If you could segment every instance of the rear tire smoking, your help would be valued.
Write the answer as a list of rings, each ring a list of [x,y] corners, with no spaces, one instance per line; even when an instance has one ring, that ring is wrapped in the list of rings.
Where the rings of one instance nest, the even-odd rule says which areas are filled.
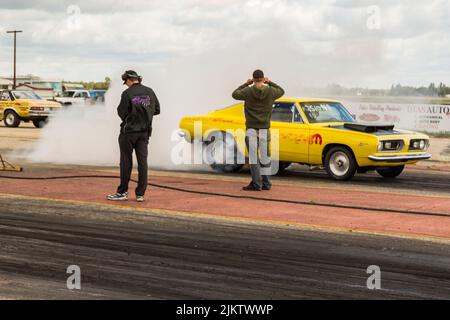
[[[210,141],[205,141],[205,147],[206,156],[210,165],[212,169],[218,172],[232,173],[237,172],[244,166],[238,163],[238,151],[237,144],[233,136],[223,132],[222,137],[220,141],[215,141],[215,136],[212,137]],[[228,153],[226,152],[230,152],[233,151],[234,156],[232,161],[223,161]]]

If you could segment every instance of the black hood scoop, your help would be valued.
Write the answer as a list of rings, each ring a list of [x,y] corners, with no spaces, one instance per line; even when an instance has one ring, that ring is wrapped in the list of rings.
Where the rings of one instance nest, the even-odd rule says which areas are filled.
[[[369,133],[374,133],[380,131],[393,131],[393,130],[395,126],[392,124],[374,124],[354,123],[345,123],[344,126],[346,128],[352,130]]]

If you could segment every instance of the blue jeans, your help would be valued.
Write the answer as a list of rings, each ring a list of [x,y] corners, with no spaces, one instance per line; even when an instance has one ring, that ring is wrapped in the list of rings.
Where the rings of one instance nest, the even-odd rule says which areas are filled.
[[[257,129],[247,128],[245,140],[249,156],[250,167],[253,185],[258,188],[267,187],[271,187],[270,175],[271,167],[271,163],[269,146],[270,142],[270,129]]]

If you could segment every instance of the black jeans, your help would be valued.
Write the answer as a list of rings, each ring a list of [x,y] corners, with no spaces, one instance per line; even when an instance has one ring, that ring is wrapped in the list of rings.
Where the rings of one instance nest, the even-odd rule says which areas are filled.
[[[137,196],[144,196],[148,182],[148,164],[147,160],[148,156],[148,149],[149,137],[148,132],[144,132],[140,133],[129,133],[125,134],[121,133],[119,136],[120,156],[120,176],[121,180],[120,185],[117,190],[118,193],[124,193],[128,191],[128,186],[131,176],[133,164],[133,157],[132,159],[133,150],[135,150],[138,163],[138,185],[135,191]]]

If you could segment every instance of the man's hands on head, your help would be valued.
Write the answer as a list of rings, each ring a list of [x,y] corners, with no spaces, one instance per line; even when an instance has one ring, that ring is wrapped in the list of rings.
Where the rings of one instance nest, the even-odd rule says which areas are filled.
[[[255,82],[261,82],[261,80],[260,79],[254,80],[256,79],[249,79],[246,81],[246,85],[249,86],[253,84],[255,84]],[[268,84],[270,83],[270,79],[267,77],[266,77],[262,79],[262,81],[264,84]]]

